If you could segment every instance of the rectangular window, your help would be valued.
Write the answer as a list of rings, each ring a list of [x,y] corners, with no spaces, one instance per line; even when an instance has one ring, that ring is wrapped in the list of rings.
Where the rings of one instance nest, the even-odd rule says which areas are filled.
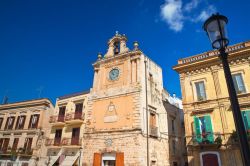
[[[173,154],[176,154],[176,147],[175,140],[172,140],[172,146]]]
[[[32,142],[33,138],[26,138],[24,145],[24,153],[30,153],[31,152]]]
[[[2,152],[5,153],[6,152],[9,145],[10,138],[3,138],[2,140],[1,147],[0,147]]]
[[[30,119],[29,126],[29,128],[37,128],[38,126],[39,119],[40,115],[38,114],[34,114],[36,115],[32,115]]]
[[[75,112],[74,119],[81,119],[82,117],[83,103],[77,103],[75,106]]]
[[[154,113],[150,113],[150,126],[155,127],[156,127],[156,115]]]
[[[242,114],[243,119],[245,128],[249,134],[250,132],[250,110],[246,110],[248,111],[243,111],[241,112]]]
[[[16,125],[16,129],[23,129],[24,127],[26,116],[22,115],[18,117]]]
[[[237,94],[244,93],[246,92],[245,86],[243,81],[242,74],[240,73],[236,74],[233,74],[232,76],[234,84],[235,89]]]
[[[197,96],[197,100],[200,101],[206,100],[206,96],[205,87],[204,81],[199,81],[201,82],[196,82],[195,84]]]
[[[195,135],[196,141],[199,143],[213,143],[214,141],[214,139],[212,125],[211,119],[209,115],[205,115],[207,116],[198,117],[194,116]]]
[[[62,130],[63,129],[57,129],[55,133],[54,145],[58,146],[59,145],[61,144]]]
[[[65,116],[66,106],[61,106],[63,107],[59,107],[58,121],[59,122],[64,122]]]
[[[14,124],[15,118],[16,117],[8,117],[6,122],[5,129],[10,130],[12,129]]]
[[[73,128],[72,130],[72,134],[71,145],[78,145],[79,144],[80,132],[80,128]]]
[[[171,120],[172,124],[172,131],[174,134],[175,130],[175,122],[174,124],[175,120],[173,119]]]

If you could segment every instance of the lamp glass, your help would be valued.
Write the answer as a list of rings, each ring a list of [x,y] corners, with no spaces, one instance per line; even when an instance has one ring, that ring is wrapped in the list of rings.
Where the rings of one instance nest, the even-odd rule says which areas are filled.
[[[223,16],[219,15],[212,15],[205,23],[204,28],[207,33],[213,48],[219,49],[227,46],[228,44],[228,39],[226,26],[227,22],[227,18]]]

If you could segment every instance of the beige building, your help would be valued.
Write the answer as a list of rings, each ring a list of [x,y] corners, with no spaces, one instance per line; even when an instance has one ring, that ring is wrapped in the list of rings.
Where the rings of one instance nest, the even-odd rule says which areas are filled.
[[[218,51],[210,51],[204,53],[182,59],[181,58],[173,69],[179,72],[183,99],[184,115],[188,161],[190,166],[208,165],[219,166],[223,165],[230,166],[240,166],[242,165],[237,136],[235,132],[235,126],[229,100],[227,87],[221,62],[218,56]],[[250,41],[227,47],[227,51],[229,54],[229,61],[235,87],[238,97],[246,130],[250,139]]]
[[[86,114],[87,96],[89,92],[80,92],[82,93],[77,93],[60,97],[57,99],[54,111],[50,117],[49,120],[51,127],[50,133],[48,138],[46,139],[47,155],[48,156],[46,164],[51,166],[52,165],[61,165],[66,166],[79,165],[82,161],[82,148],[84,128],[85,124],[84,122]]]
[[[49,133],[50,127],[48,121],[49,115],[54,108],[52,104],[49,99],[43,98],[45,99],[38,99],[0,105],[0,166],[11,165],[27,166],[30,165],[43,165],[46,160],[46,148],[44,145],[45,139]]]

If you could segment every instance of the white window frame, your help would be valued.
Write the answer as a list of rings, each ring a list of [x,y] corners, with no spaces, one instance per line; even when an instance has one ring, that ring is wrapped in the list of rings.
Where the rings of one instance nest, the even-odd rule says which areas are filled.
[[[104,166],[104,160],[111,160],[116,161],[116,154],[114,153],[104,153],[102,156],[102,166]]]
[[[206,99],[205,100],[201,100],[201,101],[205,101],[209,99],[209,96],[208,96],[206,84],[207,82],[206,78],[199,78],[201,79],[192,80],[191,82],[193,93],[193,100],[197,102],[199,102],[197,94],[196,85],[196,83],[200,82],[204,82],[204,88]]]
[[[243,93],[247,93],[248,92],[248,88],[247,88],[244,76],[245,74],[243,70],[239,71],[232,72],[232,79],[234,75],[240,74],[241,75],[243,86],[244,84],[245,92]],[[238,85],[237,84],[237,86],[238,86]],[[235,88],[235,90],[236,90],[236,89]],[[236,92],[237,94],[237,91]]]
[[[221,166],[221,161],[219,152],[211,151],[207,151],[205,152],[201,152],[200,155],[200,165],[203,166],[203,163],[202,156],[206,154],[216,154],[218,159],[218,162],[219,166]]]

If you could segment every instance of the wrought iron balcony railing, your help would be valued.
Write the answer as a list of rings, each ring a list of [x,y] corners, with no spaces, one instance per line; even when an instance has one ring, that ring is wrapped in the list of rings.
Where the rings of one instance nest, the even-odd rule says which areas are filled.
[[[55,116],[50,116],[49,122],[52,123],[60,122],[64,122],[65,120],[65,116],[63,115],[64,116],[58,115],[53,115]]]
[[[65,119],[65,121],[80,120],[84,120],[84,114],[82,113],[67,113]]]
[[[80,146],[81,144],[81,139],[80,138],[76,138],[72,137],[73,138],[63,138],[62,141],[62,145],[65,146],[75,145]]]

